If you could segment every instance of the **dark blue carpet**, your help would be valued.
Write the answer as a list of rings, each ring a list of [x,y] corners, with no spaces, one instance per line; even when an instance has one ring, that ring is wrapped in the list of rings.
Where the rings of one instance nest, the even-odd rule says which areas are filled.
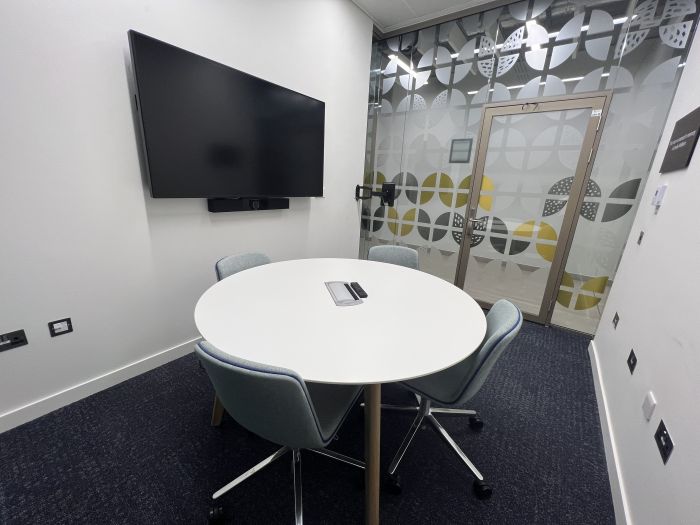
[[[192,354],[0,435],[0,524],[89,523],[205,523],[212,493],[278,448],[274,445],[252,435],[226,416],[220,429],[209,426],[213,389]],[[466,419],[437,416],[485,475],[495,490],[491,501],[478,501],[471,493],[472,476],[430,427],[418,433],[399,470],[403,483],[402,495],[382,494],[382,519],[384,523],[595,524],[615,523],[587,348],[588,338],[567,331],[527,323],[469,407],[479,409],[486,426],[480,434],[470,431]],[[302,455],[305,521],[309,523],[361,523],[364,514],[360,471],[308,452]],[[290,459],[288,455],[222,497],[232,523],[292,523],[293,499]],[[382,416],[382,461],[387,464],[411,422],[412,415],[388,413]],[[362,458],[363,429],[362,409],[357,406],[331,448]],[[411,402],[411,396],[394,386],[384,387],[384,399],[393,402]]]

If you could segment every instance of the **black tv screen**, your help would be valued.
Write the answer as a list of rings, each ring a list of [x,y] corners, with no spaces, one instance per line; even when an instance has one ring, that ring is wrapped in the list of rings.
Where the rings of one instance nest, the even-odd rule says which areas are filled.
[[[131,30],[129,38],[145,157],[152,196],[160,198],[187,197],[213,198],[322,196],[323,190],[324,131],[325,106],[322,102]]]

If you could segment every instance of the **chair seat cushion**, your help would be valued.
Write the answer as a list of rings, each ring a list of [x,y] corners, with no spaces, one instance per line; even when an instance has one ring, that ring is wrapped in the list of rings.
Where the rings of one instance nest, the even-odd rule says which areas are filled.
[[[306,382],[306,386],[312,401],[318,420],[323,439],[326,443],[331,440],[343,422],[354,405],[362,390],[362,386],[348,385],[338,385]]]
[[[461,386],[464,382],[465,378],[473,368],[477,355],[473,355],[459,363],[440,372],[401,383],[401,385],[418,394],[442,405],[451,405],[459,402],[461,391]]]

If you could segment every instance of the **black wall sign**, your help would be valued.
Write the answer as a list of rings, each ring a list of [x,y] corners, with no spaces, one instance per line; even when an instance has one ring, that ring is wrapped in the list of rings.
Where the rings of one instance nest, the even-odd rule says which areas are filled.
[[[700,133],[700,107],[676,122],[669,145],[660,170],[661,174],[681,169],[687,167],[689,164]]]

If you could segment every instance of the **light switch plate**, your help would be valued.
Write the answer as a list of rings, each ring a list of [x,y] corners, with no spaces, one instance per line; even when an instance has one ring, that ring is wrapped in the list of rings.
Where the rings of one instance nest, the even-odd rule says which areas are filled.
[[[645,417],[647,421],[650,421],[654,411],[657,403],[655,397],[654,393],[652,391],[648,391],[644,399],[642,407],[643,412]]]

